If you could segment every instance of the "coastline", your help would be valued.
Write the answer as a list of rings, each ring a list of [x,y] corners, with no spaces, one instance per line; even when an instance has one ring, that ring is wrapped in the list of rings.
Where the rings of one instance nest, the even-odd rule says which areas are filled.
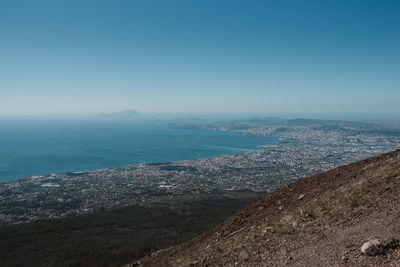
[[[16,223],[29,222],[49,218],[63,218],[71,216],[94,213],[103,209],[109,210],[134,205],[146,206],[152,203],[160,203],[184,196],[191,198],[211,194],[223,194],[227,192],[245,190],[252,192],[268,192],[301,178],[326,171],[339,166],[400,148],[400,136],[370,131],[357,130],[358,124],[333,128],[328,120],[329,127],[315,125],[315,121],[309,126],[303,125],[250,127],[247,131],[251,134],[281,136],[282,140],[278,146],[270,146],[250,151],[189,160],[152,163],[139,163],[113,168],[106,168],[94,170],[30,177],[17,181],[0,183],[0,223]]]
[[[0,153],[0,159],[2,163],[0,169],[0,182],[9,182],[37,175],[59,174],[69,172],[95,170],[107,168],[114,168],[139,163],[150,163],[170,161],[190,160],[207,157],[212,157],[224,154],[236,153],[240,150],[247,151],[258,149],[258,145],[268,143],[278,143],[275,137],[266,137],[262,141],[253,136],[245,136],[232,131],[228,132],[205,130],[173,130],[163,127],[165,122],[139,122],[112,120],[103,121],[95,120],[72,120],[57,122],[43,120],[45,121],[30,122],[26,128],[22,127],[25,121],[12,122],[12,127],[7,128],[7,124],[0,126],[3,131],[0,145],[3,149]],[[25,137],[29,131],[29,139]]]
[[[238,151],[231,153],[223,152],[217,155],[192,159],[185,159],[174,161],[160,161],[138,162],[117,166],[109,167],[94,169],[85,169],[74,171],[69,171],[53,173],[37,174],[25,176],[14,180],[6,181],[0,181],[0,183],[8,183],[17,182],[22,180],[31,179],[45,178],[45,177],[62,175],[81,174],[93,172],[102,171],[109,169],[117,169],[129,167],[148,165],[158,165],[174,163],[174,164],[178,164],[182,162],[202,160],[211,160],[216,159],[222,156],[226,156],[251,152],[279,146],[280,142],[279,140],[278,144],[274,144],[258,145],[254,148],[250,149],[245,149],[229,147],[226,147],[214,145],[211,147],[225,148],[234,151]],[[280,138],[271,136],[277,140]],[[145,153],[141,151],[137,153]]]

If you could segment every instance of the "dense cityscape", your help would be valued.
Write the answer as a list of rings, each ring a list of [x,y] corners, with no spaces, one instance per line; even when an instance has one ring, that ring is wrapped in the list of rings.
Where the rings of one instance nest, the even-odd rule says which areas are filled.
[[[280,145],[266,146],[261,149],[237,154],[222,155],[216,157],[176,162],[134,164],[123,167],[59,174],[26,177],[20,180],[0,184],[0,224],[16,224],[51,218],[60,218],[106,210],[133,205],[146,206],[152,203],[162,203],[178,197],[194,198],[210,194],[240,191],[258,192],[270,192],[279,187],[301,178],[328,170],[341,165],[400,148],[400,125],[396,123],[379,124],[342,121],[259,119],[247,120],[223,121],[210,124],[172,124],[165,126],[172,128],[200,128],[224,131],[229,130],[239,131],[245,134],[280,137]]]

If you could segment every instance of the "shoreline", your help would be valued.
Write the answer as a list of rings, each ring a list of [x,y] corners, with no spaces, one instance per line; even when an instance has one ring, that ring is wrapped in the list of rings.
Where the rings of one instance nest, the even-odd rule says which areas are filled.
[[[210,159],[217,158],[226,155],[233,155],[251,152],[259,150],[263,150],[267,148],[276,147],[280,145],[282,140],[280,138],[273,136],[269,136],[272,138],[276,138],[279,140],[278,144],[257,145],[254,149],[235,149],[239,152],[229,153],[223,153],[218,155],[191,159],[185,159],[174,161],[159,161],[139,162],[116,166],[112,167],[108,167],[95,169],[82,169],[75,171],[70,171],[50,173],[29,175],[14,180],[6,181],[0,181],[0,184],[5,183],[10,183],[19,181],[27,179],[31,179],[40,178],[59,175],[74,174],[80,174],[92,172],[101,171],[109,169],[115,169],[128,167],[138,165],[147,165],[173,163],[179,163],[181,162],[192,161]],[[144,152],[139,152],[142,153]]]
[[[142,124],[130,123],[126,121],[109,121],[105,125],[96,120],[92,120],[88,137],[94,136],[99,144],[106,142],[104,147],[89,140],[81,140],[63,141],[68,137],[68,133],[73,134],[72,126],[79,126],[82,122],[71,121],[67,126],[56,125],[56,138],[57,144],[51,144],[45,140],[50,134],[41,135],[42,130],[35,132],[35,138],[40,138],[44,148],[43,152],[37,154],[29,150],[25,144],[20,145],[16,143],[19,139],[15,139],[12,146],[8,145],[8,150],[20,149],[21,153],[0,154],[0,159],[4,157],[4,167],[0,171],[1,176],[0,183],[7,183],[20,180],[34,176],[40,176],[52,174],[61,174],[69,172],[86,171],[92,171],[107,168],[117,168],[133,164],[162,162],[167,161],[176,162],[174,161],[193,160],[209,157],[214,157],[227,154],[245,152],[260,149],[259,144],[278,143],[277,137],[267,136],[265,142],[259,142],[234,131],[229,131],[228,135],[234,143],[220,142],[224,140],[226,131],[201,129],[203,140],[195,141],[194,145],[189,145],[193,137],[198,135],[197,130],[191,133],[184,132],[177,130],[172,133],[162,124],[153,122]],[[98,139],[93,127],[99,127],[106,130],[110,128],[111,136],[103,134]],[[165,145],[157,148],[160,138],[165,138]],[[59,133],[67,129],[67,134]],[[231,146],[235,144],[239,144],[238,148]],[[151,139],[145,136],[150,133]],[[63,149],[72,151],[65,153]],[[120,141],[119,134],[123,134]],[[7,159],[13,157],[12,161]],[[75,146],[73,142],[79,144]],[[154,142],[154,146],[149,145]],[[249,144],[250,148],[246,148]]]
[[[232,190],[248,190],[254,192],[268,192],[299,179],[343,165],[400,148],[400,135],[393,135],[389,132],[368,130],[364,131],[363,125],[355,124],[332,126],[332,122],[311,121],[309,126],[302,120],[300,125],[251,127],[246,131],[256,134],[272,136],[279,136],[284,140],[279,145],[262,148],[240,153],[223,154],[218,156],[179,161],[151,163],[138,163],[117,167],[40,176],[30,176],[20,180],[0,183],[0,222],[18,223],[33,221],[45,218],[61,218],[83,214],[90,214],[100,209],[112,209],[133,205],[149,205],[153,203],[162,203],[178,197],[186,196],[193,199],[200,195],[223,194]],[[215,130],[221,129],[216,125]]]

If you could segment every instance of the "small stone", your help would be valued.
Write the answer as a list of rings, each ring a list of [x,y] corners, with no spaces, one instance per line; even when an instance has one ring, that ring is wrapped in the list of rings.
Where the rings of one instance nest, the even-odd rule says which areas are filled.
[[[312,214],[311,213],[307,211],[301,210],[300,213],[301,216],[308,217],[312,217]]]
[[[247,251],[243,250],[239,253],[238,258],[238,260],[243,261],[247,260],[249,257],[249,255]]]
[[[298,198],[300,200],[304,198],[305,196],[305,194],[301,194]]]

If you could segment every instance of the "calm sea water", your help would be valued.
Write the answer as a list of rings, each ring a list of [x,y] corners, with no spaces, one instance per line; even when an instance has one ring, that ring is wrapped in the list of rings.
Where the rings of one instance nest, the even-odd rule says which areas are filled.
[[[256,149],[262,145],[278,143],[278,139],[273,137],[258,137],[232,132],[222,132],[202,130],[188,130],[166,129],[163,122],[144,122],[104,120],[11,120],[1,119],[0,124],[0,181],[11,181],[25,176],[103,168],[121,166],[133,163],[175,161],[193,159],[214,156],[229,153],[236,153]]]

